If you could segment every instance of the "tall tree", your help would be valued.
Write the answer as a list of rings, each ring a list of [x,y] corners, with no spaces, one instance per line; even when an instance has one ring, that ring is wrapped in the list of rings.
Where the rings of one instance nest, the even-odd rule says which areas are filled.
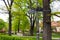
[[[34,13],[30,13],[26,14],[28,9],[31,11],[30,9],[32,8],[29,6],[33,6],[31,4],[32,1],[30,0],[26,1],[28,0],[24,0],[24,4],[22,0],[20,1],[21,3],[19,5],[17,1],[14,3],[17,4],[20,8],[26,15],[29,19],[30,23],[30,35],[33,35],[34,26],[35,20]],[[26,8],[28,4],[29,8]],[[23,5],[22,6],[22,4],[23,4]],[[25,8],[22,8],[23,7]],[[28,14],[29,14],[29,15],[28,16]]]
[[[29,15],[26,16],[29,18],[30,22],[30,35],[33,36],[34,30],[35,18],[36,20],[35,14],[35,10],[32,8],[35,3],[33,3],[34,1],[32,3],[32,0],[29,0],[28,6],[29,4],[29,9],[30,9],[28,13]]]
[[[7,9],[9,16],[9,31],[8,32],[11,37],[11,24],[12,26],[11,21],[11,16],[12,18],[11,13],[12,5],[14,0],[3,0],[4,3]]]
[[[52,34],[51,29],[51,12],[50,7],[49,3],[50,5],[50,0],[43,0],[43,40],[52,40],[51,37],[51,32]]]
[[[20,29],[20,16],[19,15],[16,16],[15,14],[14,18],[12,16],[13,20],[12,20],[12,23],[13,25],[12,26],[13,27],[12,30],[14,30],[15,31],[15,34],[17,33],[18,30],[18,34]],[[16,13],[15,13],[16,14]]]
[[[36,3],[34,0],[33,1],[31,0],[27,0],[21,1],[23,0],[18,0],[13,3],[17,4],[14,6],[18,5],[19,7],[18,8],[25,13],[29,19],[30,23],[30,35],[33,35],[34,26],[36,17],[35,18],[35,13],[34,13],[36,6],[35,2]],[[29,11],[28,14],[26,14],[27,12],[28,11]],[[37,11],[39,9],[38,7]],[[40,0],[38,1],[41,2]],[[28,8],[27,9],[27,7],[28,7]]]
[[[30,12],[28,14],[31,14],[29,16],[27,15],[29,17],[30,20],[30,35],[32,36],[34,32],[34,25],[36,20],[36,14],[35,13],[36,11],[42,11],[42,8],[41,7],[42,7],[42,5],[40,6],[40,4],[42,4],[42,0],[38,0],[38,5],[36,3],[37,3],[37,1],[36,0],[29,0],[28,6],[29,5],[29,8],[30,10],[29,10]],[[39,6],[38,5],[39,5]],[[39,14],[38,15],[39,15]],[[38,24],[39,24],[39,23]]]
[[[22,7],[24,6],[25,7],[24,5],[22,6],[22,3],[20,3],[20,1],[16,1],[14,2],[14,6],[13,6],[15,10],[13,10],[13,20],[14,22],[13,23],[14,25],[13,26],[15,28],[16,31],[20,30],[20,31],[22,31],[23,34],[24,34],[24,32],[26,30],[25,28],[29,27],[29,22],[28,19],[25,14],[26,11],[25,10],[26,10],[26,8],[24,9]],[[19,4],[18,3],[19,3]],[[15,20],[15,21],[14,20]]]

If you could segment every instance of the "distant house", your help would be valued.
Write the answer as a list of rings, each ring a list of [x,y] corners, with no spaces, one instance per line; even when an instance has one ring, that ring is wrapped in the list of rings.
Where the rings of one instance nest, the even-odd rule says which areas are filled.
[[[60,21],[52,21],[51,23],[51,27],[52,27],[54,32],[60,32]],[[43,27],[43,22],[41,22],[40,25],[41,26]]]
[[[60,22],[58,21],[53,21],[52,23],[51,21],[51,26],[57,28],[54,30],[52,31],[59,32],[60,32]]]

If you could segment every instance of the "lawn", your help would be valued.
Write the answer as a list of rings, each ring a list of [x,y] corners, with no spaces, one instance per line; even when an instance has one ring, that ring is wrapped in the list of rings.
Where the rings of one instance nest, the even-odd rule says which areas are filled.
[[[36,36],[12,36],[4,35],[0,35],[0,40],[36,40]],[[39,39],[42,40],[42,38]],[[52,39],[55,40],[57,39]]]
[[[36,40],[36,36],[17,36],[17,35],[8,36],[8,35],[0,35],[0,40],[25,40],[26,39],[26,40]],[[60,33],[52,33],[52,38],[53,40],[56,40],[56,38],[60,38]],[[40,40],[42,40],[42,33],[40,33]],[[54,39],[55,38],[55,39]]]
[[[60,38],[60,33],[52,33],[52,37]]]

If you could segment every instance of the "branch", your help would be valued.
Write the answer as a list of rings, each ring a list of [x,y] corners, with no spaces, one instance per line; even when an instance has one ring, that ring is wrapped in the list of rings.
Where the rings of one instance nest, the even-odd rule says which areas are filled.
[[[5,0],[3,0],[4,3],[7,8],[8,11],[8,6]]]
[[[20,6],[18,7],[22,10],[21,6],[19,5],[15,2],[14,3],[18,6]],[[24,10],[23,12],[25,13]]]
[[[15,2],[14,3],[21,8],[22,7]]]
[[[36,16],[33,20],[34,24],[36,20]]]
[[[14,0],[11,0],[11,2],[9,6],[11,10],[12,3],[13,5]]]
[[[30,16],[26,14],[25,15],[30,19]]]
[[[8,0],[7,1],[8,5],[10,5]]]
[[[28,8],[31,8],[32,6],[32,0],[29,0],[30,4]]]
[[[59,16],[56,14],[51,14],[54,15],[60,18],[60,16]]]
[[[11,7],[12,5],[14,1],[15,0],[11,0]]]

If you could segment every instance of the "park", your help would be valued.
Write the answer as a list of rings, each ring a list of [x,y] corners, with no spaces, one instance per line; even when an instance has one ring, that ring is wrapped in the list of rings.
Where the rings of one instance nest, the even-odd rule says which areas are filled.
[[[0,17],[0,40],[60,40],[60,0],[0,0],[0,16],[3,15],[5,15],[1,17],[3,18]],[[4,20],[2,19],[6,19],[6,21]]]

